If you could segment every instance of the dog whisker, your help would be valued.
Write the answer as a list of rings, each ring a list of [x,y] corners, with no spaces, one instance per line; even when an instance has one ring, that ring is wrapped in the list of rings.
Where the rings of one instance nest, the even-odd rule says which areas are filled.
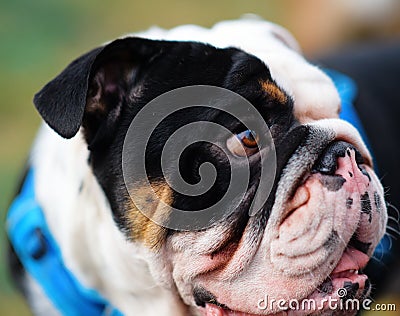
[[[344,246],[347,246],[348,243],[344,241],[344,240],[340,235],[338,236],[340,241],[341,241]]]
[[[381,258],[377,258],[374,254],[371,258],[371,260],[373,260],[380,264],[381,265],[385,266],[385,264],[383,262],[383,255],[382,253]]]
[[[388,208],[389,209],[393,210],[396,214],[397,216],[398,217],[394,219],[398,224],[399,226],[399,223],[398,223],[400,219],[400,212],[398,208],[392,204],[388,202],[386,204]],[[391,216],[388,217],[391,218]]]
[[[393,223],[398,225],[396,226],[399,226],[400,228],[400,226],[398,221],[399,220],[394,217],[389,215],[388,217],[388,221],[390,221],[395,222]]]
[[[400,236],[400,232],[396,229],[389,226],[388,225],[387,230],[389,230],[395,234],[393,235],[389,233],[387,231],[386,234],[396,240],[398,239],[398,236]]]

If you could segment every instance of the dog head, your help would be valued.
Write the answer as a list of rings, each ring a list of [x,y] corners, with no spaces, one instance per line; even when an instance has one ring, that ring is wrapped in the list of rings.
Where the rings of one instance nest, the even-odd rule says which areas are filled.
[[[332,83],[321,71],[307,63],[295,50],[292,38],[281,29],[268,24],[262,27],[265,43],[257,43],[258,50],[252,50],[252,44],[245,41],[252,31],[242,27],[234,30],[230,24],[223,26],[242,40],[244,50],[232,47],[220,48],[198,42],[142,39],[138,37],[126,37],[90,51],[73,62],[35,96],[35,105],[45,121],[61,136],[71,139],[81,129],[90,151],[90,165],[110,204],[116,224],[131,242],[144,244],[149,250],[149,269],[156,280],[176,293],[195,313],[225,315],[235,312],[261,315],[279,312],[279,306],[273,304],[260,309],[260,300],[268,296],[269,300],[314,299],[320,305],[327,296],[339,299],[338,289],[345,288],[349,296],[360,298],[369,294],[370,286],[366,275],[359,273],[367,263],[384,232],[386,220],[386,212],[382,187],[374,172],[370,155],[355,128],[338,118],[340,100]],[[257,120],[266,125],[272,143],[228,112],[238,104],[222,100],[222,108],[195,106],[171,113],[150,132],[143,158],[148,182],[158,198],[151,197],[142,179],[124,179],[124,143],[133,121],[148,104],[168,92],[187,86],[209,86],[223,88],[246,100],[259,114],[249,116],[246,122]],[[224,203],[223,215],[203,226],[192,229],[173,229],[169,207],[194,213],[217,203],[228,189],[233,170],[239,170],[248,169],[245,191],[238,204]],[[195,122],[210,122],[225,128],[212,134],[213,140],[193,142],[182,151],[178,164],[173,157],[162,157],[163,148],[172,134],[182,127]],[[196,196],[186,195],[171,188],[177,173],[191,185],[201,182],[201,165],[211,163],[216,171],[216,176],[208,191]],[[273,153],[275,165],[271,185],[261,206],[254,213],[250,211],[258,193],[268,189],[261,186],[261,162],[263,153],[269,157]],[[129,143],[128,156],[141,154],[143,135],[137,133]],[[138,122],[145,127],[148,121]]]

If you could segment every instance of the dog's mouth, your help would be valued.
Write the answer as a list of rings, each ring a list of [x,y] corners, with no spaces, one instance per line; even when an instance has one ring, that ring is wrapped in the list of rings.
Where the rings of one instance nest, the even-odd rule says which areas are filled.
[[[330,302],[340,302],[357,299],[361,301],[369,295],[371,288],[371,284],[369,281],[368,276],[362,273],[369,260],[369,256],[359,249],[355,248],[356,242],[351,241],[343,253],[341,258],[336,266],[323,282],[307,297],[301,300],[283,300],[279,308],[282,314],[287,314],[290,310],[290,315],[307,315],[314,312],[319,313],[328,309]],[[259,306],[260,310],[260,314],[249,313],[242,311],[234,310],[216,300],[214,295],[208,292],[208,295],[204,296],[202,301],[198,301],[197,303],[204,306],[203,313],[204,316],[249,316],[274,315],[277,313],[269,314],[262,313],[263,307],[270,303],[266,297]]]
[[[335,268],[325,280],[317,287],[316,292],[322,296],[331,295],[336,295],[343,298],[352,298],[366,296],[370,290],[370,286],[367,275],[363,274],[362,272],[369,260],[369,256],[365,254],[361,251],[353,247],[349,244],[346,248],[339,262]]]

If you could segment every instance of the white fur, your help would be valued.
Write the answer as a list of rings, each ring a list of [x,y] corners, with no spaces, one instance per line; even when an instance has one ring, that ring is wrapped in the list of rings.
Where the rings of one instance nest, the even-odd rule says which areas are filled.
[[[37,199],[43,209],[48,225],[62,252],[66,265],[83,285],[97,290],[126,315],[181,315],[176,310],[174,299],[169,291],[156,285],[148,270],[146,249],[137,244],[128,243],[116,226],[112,218],[110,208],[103,192],[99,186],[87,163],[88,151],[80,133],[70,140],[63,139],[47,127],[43,126],[40,131],[32,153],[31,161],[35,171],[35,183]],[[78,190],[83,185],[81,194]]]
[[[126,315],[185,315],[185,311],[179,311],[175,309],[179,304],[169,290],[156,284],[147,264],[150,254],[144,247],[126,241],[112,219],[110,207],[87,162],[89,152],[80,132],[71,140],[62,139],[47,127],[41,128],[32,154],[31,161],[36,171],[36,180],[37,198],[44,211],[49,227],[60,247],[67,266],[85,286],[96,289]],[[340,100],[329,78],[316,68],[307,63],[298,53],[298,45],[291,35],[284,29],[268,22],[254,19],[237,20],[217,23],[211,30],[192,25],[181,26],[168,31],[157,28],[136,35],[153,39],[188,40],[206,42],[219,47],[236,46],[262,59],[268,66],[273,77],[281,87],[294,97],[296,116],[304,122],[327,117],[336,117]]]
[[[231,47],[237,47],[261,59],[269,68],[273,79],[290,95],[294,98],[295,106],[295,114],[301,123],[305,123],[318,119],[338,117],[340,106],[340,98],[330,78],[315,66],[310,64],[301,56],[297,42],[287,30],[275,24],[259,19],[253,18],[219,22],[210,29],[194,25],[186,25],[177,27],[168,31],[155,27],[146,32],[134,34],[135,35],[152,39],[160,39],[186,41],[196,41],[208,43],[220,48]]]

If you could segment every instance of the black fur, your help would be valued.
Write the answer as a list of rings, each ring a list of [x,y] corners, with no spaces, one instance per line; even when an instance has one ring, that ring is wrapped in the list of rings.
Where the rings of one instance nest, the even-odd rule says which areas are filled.
[[[292,152],[299,144],[301,137],[295,137],[296,141],[281,143],[287,132],[297,124],[292,113],[292,99],[287,95],[285,103],[281,104],[262,89],[261,82],[273,82],[267,66],[257,58],[235,48],[218,49],[208,45],[191,42],[154,41],[136,38],[128,38],[113,42],[105,47],[96,49],[80,57],[38,93],[35,98],[35,105],[46,121],[56,132],[65,137],[72,137],[82,125],[91,153],[90,160],[95,174],[109,199],[116,221],[123,230],[129,232],[130,228],[124,217],[127,194],[122,175],[121,164],[123,141],[130,123],[138,111],[151,100],[165,92],[184,86],[197,85],[210,85],[226,88],[243,96],[256,107],[272,129],[274,140],[279,152],[282,146],[293,148],[282,152]],[[187,182],[195,184],[198,180],[198,166],[205,162],[211,162],[218,170],[216,182],[209,191],[198,197],[188,197],[174,192],[174,204],[181,209],[194,211],[214,204],[224,193],[230,177],[230,167],[224,154],[217,146],[204,143],[196,143],[185,150],[180,160],[181,172]],[[149,178],[154,181],[163,177],[159,162],[162,147],[169,136],[178,128],[191,122],[204,120],[217,123],[236,133],[241,132],[244,128],[238,120],[219,110],[195,107],[184,111],[179,111],[170,116],[156,128],[149,142],[146,157],[146,166],[149,171]],[[257,158],[252,163],[252,181],[249,185],[256,187],[258,175]],[[277,155],[285,160],[279,163],[281,170],[290,155]],[[225,135],[215,135],[216,139],[223,140]]]
[[[80,128],[86,102],[86,95],[88,88],[88,79],[92,65],[98,55],[102,50],[102,48],[97,48],[72,62],[63,72],[50,82],[39,92],[34,96],[34,103],[40,114],[49,126],[62,136],[66,138],[70,138],[74,136]]]

